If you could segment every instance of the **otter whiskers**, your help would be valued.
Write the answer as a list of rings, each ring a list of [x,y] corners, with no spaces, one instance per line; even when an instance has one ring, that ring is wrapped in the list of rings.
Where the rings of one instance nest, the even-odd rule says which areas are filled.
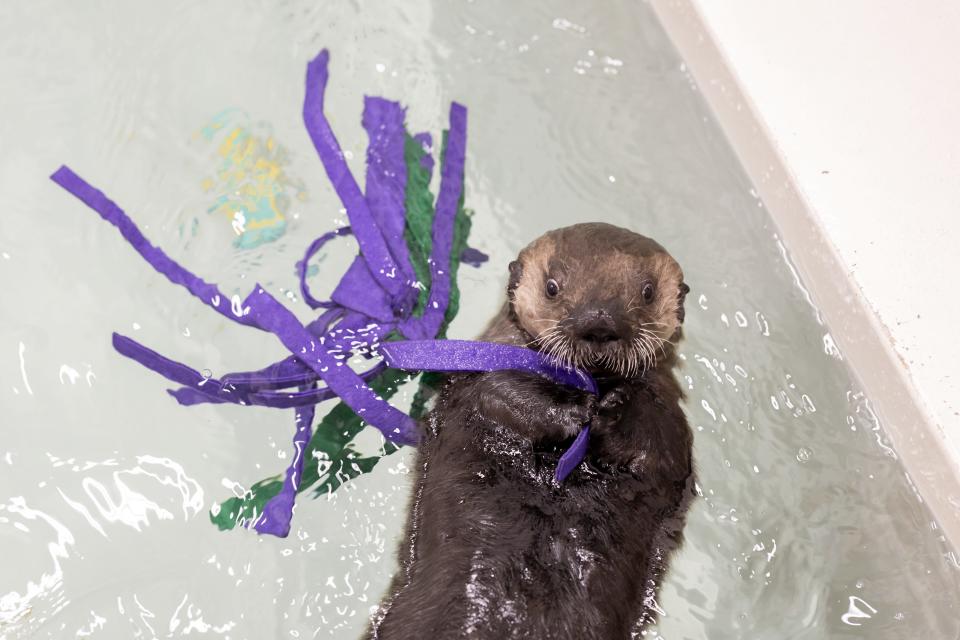
[[[562,327],[559,322],[543,331],[526,346],[535,345],[544,353],[566,367],[583,367],[596,366],[605,368],[621,376],[630,377],[643,374],[656,366],[657,351],[667,356],[666,345],[673,344],[649,329],[642,326],[636,328],[639,334],[624,344],[607,347],[601,351],[593,350],[574,341]]]
[[[569,339],[560,326],[559,320],[554,325],[539,334],[535,340],[540,346],[540,350],[566,367],[574,367],[579,365]]]

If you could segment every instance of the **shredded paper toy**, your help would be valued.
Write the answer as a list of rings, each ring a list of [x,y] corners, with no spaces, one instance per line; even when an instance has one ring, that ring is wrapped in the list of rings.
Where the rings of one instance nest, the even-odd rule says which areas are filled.
[[[435,205],[429,186],[433,165],[430,134],[409,135],[404,126],[404,110],[397,102],[367,96],[362,121],[369,137],[365,194],[359,189],[323,110],[329,55],[325,49],[308,64],[303,115],[307,129],[328,176],[346,210],[350,224],[315,239],[296,266],[304,302],[323,313],[305,326],[259,284],[245,299],[227,295],[182,267],[149,241],[119,206],[64,165],[50,178],[118,228],[123,237],[155,269],[220,314],[237,323],[274,334],[291,355],[258,371],[228,373],[216,379],[164,356],[126,336],[113,333],[114,349],[181,386],[168,392],[181,404],[230,403],[295,410],[294,456],[284,476],[258,481],[244,496],[231,498],[211,510],[211,518],[222,530],[245,524],[263,534],[288,535],[296,494],[314,486],[319,494],[334,490],[343,482],[373,468],[382,456],[361,457],[351,441],[367,423],[384,435],[383,456],[418,441],[417,420],[441,372],[522,369],[595,393],[596,383],[584,372],[566,368],[535,351],[510,345],[442,339],[460,304],[456,276],[461,261],[479,265],[487,256],[465,245],[471,221],[463,207],[464,171],[467,113],[462,105],[451,103],[449,129],[443,133],[440,155],[440,185]],[[318,300],[309,292],[307,263],[330,240],[348,234],[355,236],[360,250],[327,301]],[[560,482],[583,460],[587,450],[589,429],[586,425],[557,465],[556,478]],[[415,372],[424,372],[409,416],[389,403],[388,398]],[[315,405],[331,398],[340,400],[313,431]],[[349,363],[358,355],[372,363],[359,374]]]

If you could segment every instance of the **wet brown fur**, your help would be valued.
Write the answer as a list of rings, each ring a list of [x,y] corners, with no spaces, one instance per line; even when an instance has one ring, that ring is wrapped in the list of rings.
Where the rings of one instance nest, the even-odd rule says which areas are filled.
[[[509,371],[451,376],[426,421],[424,437],[419,450],[408,527],[400,549],[400,568],[368,632],[371,639],[454,638],[625,639],[657,618],[656,589],[673,553],[681,544],[686,511],[693,494],[692,434],[679,404],[683,394],[671,371],[675,364],[674,345],[680,337],[686,286],[679,266],[660,245],[638,234],[606,224],[585,224],[552,231],[528,246],[511,266],[508,300],[481,339],[539,348],[549,326],[562,325],[567,336],[600,308],[621,334],[653,326],[663,343],[645,370],[625,373],[593,351],[616,350],[613,343],[568,354],[592,370],[601,387],[600,399],[530,375]],[[552,478],[560,455],[586,420],[592,421],[588,458],[560,485]],[[655,282],[657,297],[638,306],[636,299],[644,282]],[[562,293],[551,300],[543,292],[548,277],[558,281]]]

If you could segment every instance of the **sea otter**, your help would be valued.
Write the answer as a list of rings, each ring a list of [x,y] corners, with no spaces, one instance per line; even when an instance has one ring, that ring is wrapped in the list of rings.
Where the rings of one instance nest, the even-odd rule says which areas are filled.
[[[609,224],[589,223],[550,231],[525,248],[509,267],[508,300],[480,339],[527,346],[591,372],[600,386],[599,397],[530,374],[508,371],[450,375],[425,423],[418,454],[407,530],[400,547],[400,569],[369,628],[368,637],[384,640],[461,638],[604,639],[628,638],[657,618],[657,588],[674,550],[680,545],[686,510],[695,490],[691,431],[679,403],[683,394],[672,372],[688,289],[680,266],[659,244],[641,235]],[[553,479],[558,457],[587,421],[592,425],[588,456],[562,484]]]

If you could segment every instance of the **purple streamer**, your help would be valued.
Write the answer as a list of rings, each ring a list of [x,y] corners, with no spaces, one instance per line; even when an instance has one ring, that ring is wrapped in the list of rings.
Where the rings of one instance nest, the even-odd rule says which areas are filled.
[[[211,388],[220,386],[215,382],[211,383],[210,379],[204,376],[198,371],[178,362],[172,360],[146,347],[133,339],[118,333],[114,332],[112,336],[113,347],[121,354],[136,361],[151,370],[174,382],[191,387],[202,387],[210,383]]]
[[[312,423],[315,411],[313,406],[298,408],[295,413],[294,458],[286,473],[281,491],[266,503],[262,514],[252,526],[258,533],[286,537],[289,533],[295,500],[301,481],[306,449],[312,433]],[[300,389],[305,393],[310,389]]]
[[[198,371],[166,357],[124,335],[113,333],[113,346],[121,354],[172,381],[186,386],[179,389],[167,391],[182,405],[189,406],[205,403],[227,403],[285,409],[312,405],[336,397],[336,393],[326,387],[308,389],[295,392],[279,392],[257,391],[241,384],[233,384],[212,378],[206,378]],[[384,364],[378,364],[357,376],[364,381],[373,379],[386,368]],[[313,373],[307,385],[320,377]]]
[[[588,449],[590,425],[586,425],[578,434],[571,446],[564,453],[559,459],[555,473],[555,478],[558,483],[562,483],[573,470],[582,462],[586,455]]]
[[[368,135],[367,164],[365,195],[374,219],[383,234],[392,255],[399,266],[403,282],[409,289],[403,302],[406,308],[400,308],[401,315],[406,315],[416,303],[417,291],[414,287],[415,276],[405,238],[405,193],[407,181],[407,169],[405,159],[404,109],[396,102],[374,97],[365,97],[362,124]]]
[[[329,308],[337,306],[334,303],[326,301],[321,301],[313,297],[306,281],[309,261],[326,243],[335,238],[352,233],[351,227],[347,226],[325,233],[311,243],[305,253],[304,258],[296,263],[296,267],[298,275],[300,290],[304,300],[312,309],[321,308]]]
[[[509,369],[530,372],[552,379],[557,383],[575,387],[594,394],[598,393],[596,383],[590,375],[576,369],[564,367],[544,354],[524,347],[505,344],[474,341],[444,339],[440,340],[417,340],[388,342],[381,345],[380,352],[389,367],[412,371],[492,371]]]
[[[328,78],[328,52],[325,48],[307,65],[306,82],[306,92],[303,109],[303,118],[307,130],[330,180],[345,208],[364,258],[372,276],[383,289],[399,300],[403,299],[405,285],[398,276],[398,268],[389,251],[383,236],[377,228],[367,203],[348,167],[339,144],[323,112],[325,90]]]
[[[411,318],[401,326],[401,331],[405,336],[416,339],[434,338],[441,327],[449,302],[451,253],[453,241],[455,218],[462,198],[464,174],[467,116],[465,106],[452,102],[450,110],[450,126],[441,171],[441,182],[434,219],[431,255],[429,261],[431,273],[431,284],[427,305],[421,318]]]
[[[184,387],[168,391],[181,405],[186,406],[208,403],[231,403],[282,409],[311,406],[339,397],[334,391],[327,387],[320,387],[303,391],[251,391],[245,392],[238,390],[238,396],[229,396],[229,385],[224,385],[223,394],[212,395],[200,388]],[[365,382],[372,380],[386,369],[384,365],[378,364],[357,375]],[[238,400],[242,397],[243,401]]]
[[[228,298],[219,291],[216,286],[204,281],[182,267],[170,258],[160,249],[151,244],[128,216],[112,201],[101,192],[82,179],[66,166],[62,166],[51,175],[51,179],[97,212],[103,219],[117,227],[122,235],[135,250],[156,270],[168,278],[171,282],[184,286],[196,297],[222,315],[238,323],[259,328],[252,319],[248,317],[239,301],[239,297]]]

